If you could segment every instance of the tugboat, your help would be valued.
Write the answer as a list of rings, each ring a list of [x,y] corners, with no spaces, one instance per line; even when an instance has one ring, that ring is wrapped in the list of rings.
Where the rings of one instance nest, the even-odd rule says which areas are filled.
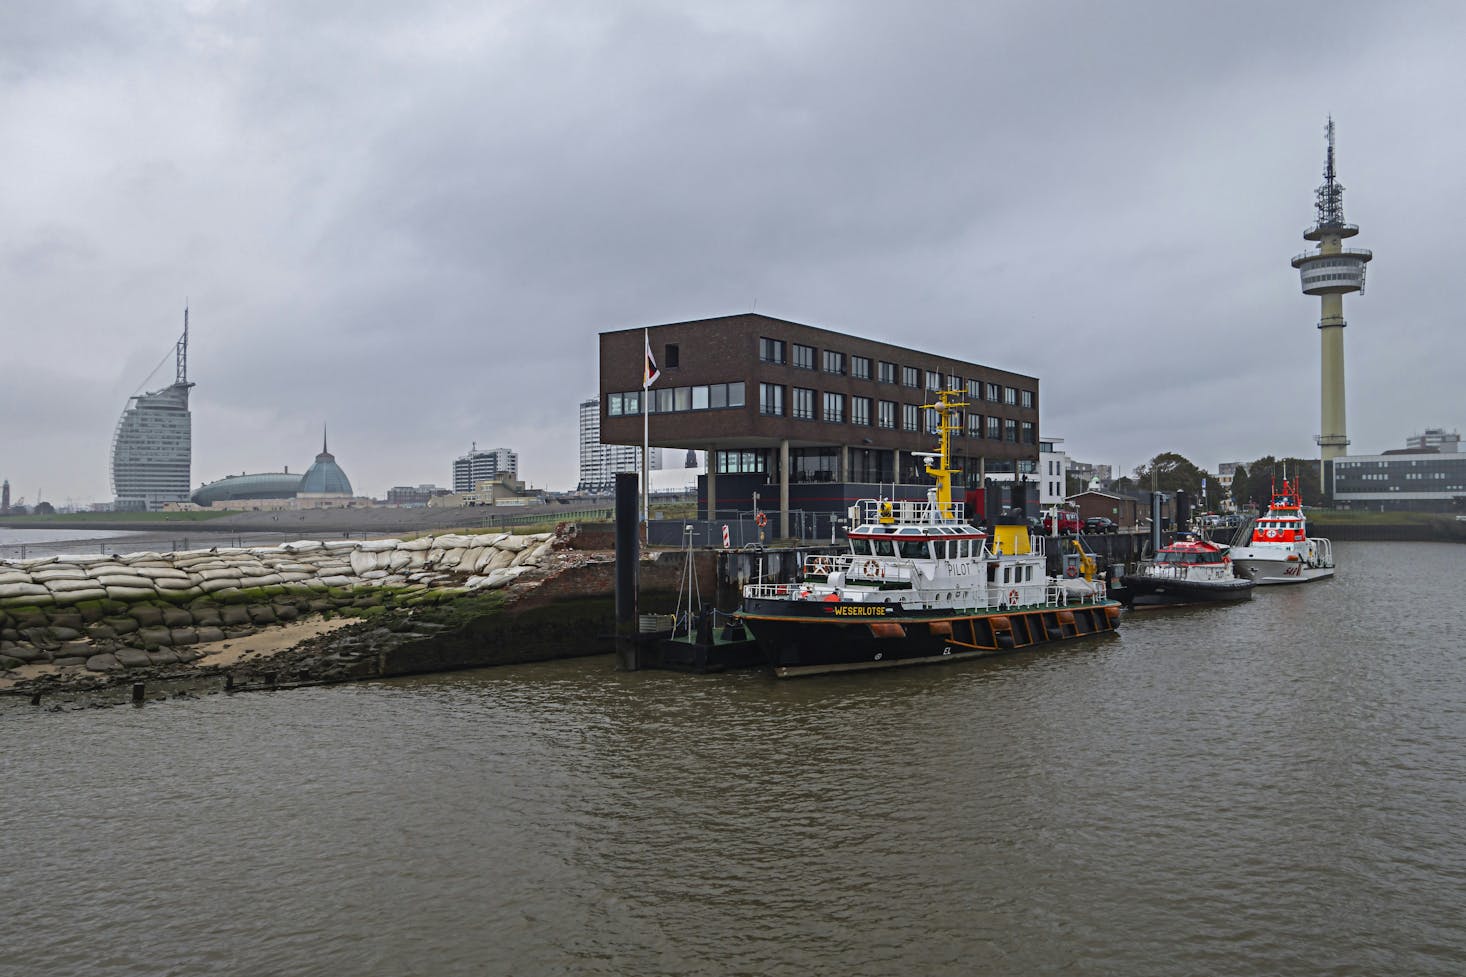
[[[1132,594],[1131,601],[1134,606],[1148,606],[1246,600],[1251,598],[1255,582],[1235,575],[1227,547],[1218,545],[1192,532],[1179,532],[1171,544],[1160,549],[1153,560],[1140,564],[1136,573],[1124,575],[1123,582]]]
[[[957,428],[958,390],[942,390],[926,408],[939,412],[940,449],[926,457],[925,471],[936,481],[924,500],[861,499],[852,508],[847,552],[832,556],[816,555],[805,560],[801,583],[745,585],[740,615],[778,677],[953,661],[1115,631],[1121,605],[1106,596],[1102,582],[1046,577],[1043,541],[1031,539],[1026,524],[995,526],[993,537],[971,525],[951,491],[950,436]]]
[[[1247,538],[1247,543],[1231,548],[1235,573],[1260,585],[1307,582],[1334,576],[1335,566],[1329,539],[1308,537],[1299,494],[1285,476],[1281,492],[1274,487],[1268,510],[1238,534]]]

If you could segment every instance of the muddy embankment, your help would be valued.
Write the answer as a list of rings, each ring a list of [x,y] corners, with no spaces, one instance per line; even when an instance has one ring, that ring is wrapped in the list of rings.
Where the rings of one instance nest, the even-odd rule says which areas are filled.
[[[604,535],[588,536],[567,525],[555,533],[519,538],[506,534],[322,544],[303,541],[283,547],[235,551],[57,559],[0,565],[0,579],[10,584],[0,608],[0,693],[50,701],[141,686],[146,697],[202,691],[262,689],[361,680],[610,652],[614,623],[614,556]],[[644,556],[640,575],[644,610],[670,610],[686,563],[681,552],[658,552]],[[711,577],[711,557],[700,570]],[[142,579],[155,581],[145,594]]]

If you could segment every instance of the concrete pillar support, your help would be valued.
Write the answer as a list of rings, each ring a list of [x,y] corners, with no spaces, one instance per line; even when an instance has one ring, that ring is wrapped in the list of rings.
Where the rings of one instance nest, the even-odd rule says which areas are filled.
[[[790,534],[789,489],[789,439],[781,439],[779,450],[779,485],[780,533],[782,538],[788,538]]]

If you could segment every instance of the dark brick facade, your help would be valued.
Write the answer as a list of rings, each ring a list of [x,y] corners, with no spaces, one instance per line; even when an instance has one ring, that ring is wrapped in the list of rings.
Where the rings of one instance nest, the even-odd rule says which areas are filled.
[[[1016,392],[1016,404],[971,399],[964,412],[986,417],[1015,422],[1018,441],[963,435],[953,439],[953,454],[973,481],[981,470],[1010,470],[1021,460],[1037,465],[1039,391],[1037,378],[757,314],[746,314],[648,327],[649,341],[662,373],[652,390],[743,381],[745,402],[739,407],[650,414],[650,444],[679,449],[765,451],[769,477],[774,479],[780,443],[787,440],[791,449],[835,448],[844,464],[856,465],[859,453],[900,452],[897,476],[905,483],[919,464],[904,453],[933,451],[935,440],[928,432],[902,430],[902,404],[919,406],[932,401],[924,386],[927,370],[954,377],[981,382],[985,396],[988,383]],[[600,388],[601,436],[604,443],[634,445],[643,442],[641,415],[610,416],[608,394],[641,391],[644,329],[636,328],[600,333]],[[760,383],[784,387],[784,416],[769,416],[760,412]],[[791,417],[795,387],[815,390],[815,419]],[[824,421],[823,394],[843,394],[844,420],[840,423]],[[784,342],[785,363],[762,362],[759,341],[766,338]],[[852,396],[871,399],[870,424],[852,423]],[[878,426],[879,401],[896,402],[895,430]],[[794,365],[793,344],[814,348],[814,369]],[[843,353],[844,373],[825,371],[825,351]],[[851,361],[856,355],[870,360],[870,379],[856,378]],[[879,381],[880,362],[896,364],[895,384]],[[917,369],[919,387],[903,385],[902,367]]]

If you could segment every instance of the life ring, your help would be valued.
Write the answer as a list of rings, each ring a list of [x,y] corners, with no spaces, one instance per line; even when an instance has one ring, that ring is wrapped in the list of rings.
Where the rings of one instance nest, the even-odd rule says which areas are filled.
[[[862,568],[864,575],[870,577],[883,578],[885,574],[884,566],[878,561],[872,558],[866,561]]]
[[[1073,578],[1079,577],[1079,571],[1077,567],[1073,565],[1070,565],[1065,568],[1064,572],[1066,577]]]
[[[1020,596],[1020,594],[1016,588],[1009,591],[1008,596],[1008,604],[1011,606],[1017,606]]]
[[[758,512],[755,516],[754,520],[756,525],[761,528],[767,525],[767,516],[762,512]]]

